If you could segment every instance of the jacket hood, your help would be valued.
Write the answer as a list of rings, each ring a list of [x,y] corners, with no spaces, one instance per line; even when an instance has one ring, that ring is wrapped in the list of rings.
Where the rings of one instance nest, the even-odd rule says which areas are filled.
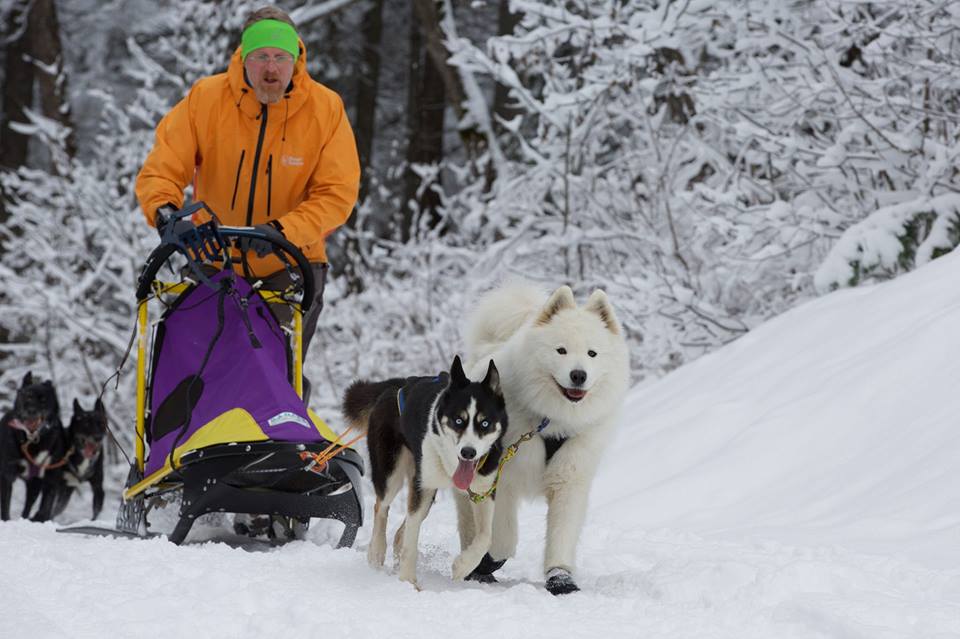
[[[257,99],[252,87],[245,81],[241,47],[237,46],[231,58],[227,72],[231,92],[238,107],[243,113],[252,118],[258,117],[261,110],[261,105]],[[291,80],[292,87],[285,93],[283,100],[268,107],[285,109],[284,117],[290,117],[306,103],[308,90],[306,85],[311,80],[306,67],[307,52],[302,39],[297,39],[300,53],[295,62],[294,70]]]

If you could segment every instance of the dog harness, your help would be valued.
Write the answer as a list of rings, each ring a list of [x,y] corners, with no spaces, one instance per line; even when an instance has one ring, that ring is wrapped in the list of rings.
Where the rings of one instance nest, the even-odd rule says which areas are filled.
[[[37,428],[32,430],[28,427],[19,419],[13,419],[8,422],[9,427],[19,430],[25,434],[26,440],[20,445],[20,450],[24,458],[31,467],[41,472],[54,469],[59,468],[66,464],[70,456],[74,452],[74,448],[70,447],[64,457],[57,461],[48,463],[37,460],[29,451],[29,446],[37,442],[40,436],[49,424],[47,421],[42,421]]]
[[[548,436],[540,435],[544,442],[545,452],[545,462],[549,463],[551,459],[567,440],[567,437],[557,436]]]
[[[403,390],[403,387],[400,387],[397,392],[397,400],[398,414],[402,415],[404,411],[405,407],[405,398]],[[441,381],[441,377],[438,375],[429,380],[434,383],[438,383]]]
[[[27,443],[33,443],[38,440],[38,439],[48,425],[47,421],[41,421],[36,428],[31,429],[19,419],[13,418],[7,423],[10,427],[23,432],[27,439]]]

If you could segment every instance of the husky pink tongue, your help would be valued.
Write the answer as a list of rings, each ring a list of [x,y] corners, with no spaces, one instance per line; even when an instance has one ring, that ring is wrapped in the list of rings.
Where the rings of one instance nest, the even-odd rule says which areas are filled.
[[[453,482],[458,489],[466,491],[472,482],[475,470],[475,462],[466,460],[460,460],[457,468],[453,476]]]

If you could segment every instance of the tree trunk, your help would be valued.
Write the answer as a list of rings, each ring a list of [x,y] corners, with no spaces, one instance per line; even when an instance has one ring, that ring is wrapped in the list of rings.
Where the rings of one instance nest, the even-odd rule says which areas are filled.
[[[498,120],[511,120],[522,111],[509,105],[509,96],[507,87],[500,83],[496,83],[494,93],[494,112]],[[521,19],[521,14],[510,12],[510,0],[500,0],[498,8],[498,35],[502,36],[512,34]],[[496,130],[502,133],[502,128],[495,123]]]
[[[7,42],[3,82],[3,111],[0,115],[0,172],[15,171],[28,163],[31,137],[11,129],[11,123],[27,122],[26,110],[33,106],[34,88],[37,88],[40,114],[70,127],[70,116],[59,27],[54,0],[21,0],[11,9],[9,21],[4,36]],[[0,224],[5,223],[9,215],[7,208],[8,194],[0,183]],[[72,130],[65,141],[65,150],[69,157],[74,154],[75,146]],[[10,340],[9,330],[0,326],[0,343],[6,343]],[[0,352],[0,362],[6,357]],[[52,171],[58,170],[53,161]]]
[[[443,139],[446,103],[442,73],[431,57],[427,56],[423,59],[421,85],[421,101],[419,113],[419,129],[415,138],[417,145],[414,161],[418,163],[439,165],[444,158]],[[432,188],[427,188],[418,198],[420,217],[418,221],[422,224],[424,216],[427,216],[427,226],[432,229],[437,227],[441,221],[439,210],[441,203],[440,195]]]
[[[427,57],[431,60],[435,67],[437,77],[441,80],[446,97],[446,101],[453,109],[458,121],[462,121],[467,113],[465,104],[467,97],[458,71],[447,63],[450,55],[443,41],[445,36],[440,25],[441,13],[438,0],[413,0],[414,15],[421,24]],[[486,146],[486,141],[482,133],[475,126],[467,129],[460,129],[459,133],[469,156],[477,157]]]
[[[33,107],[34,90],[36,86],[39,99],[38,110],[45,116],[70,127],[69,103],[63,69],[63,59],[59,28],[54,0],[22,0],[12,9],[5,35],[7,39],[3,92],[3,112],[0,121],[0,171],[14,171],[27,164],[30,148],[30,137],[13,130],[10,123],[27,122],[25,110]],[[0,186],[0,224],[7,219],[6,207],[7,195]],[[72,131],[66,141],[66,152],[72,157],[75,147]]]
[[[29,20],[30,55],[43,66],[35,72],[39,98],[39,109],[43,115],[71,129],[65,144],[65,150],[71,158],[75,153],[75,142],[70,115],[70,107],[67,92],[67,84],[64,71],[63,54],[56,8],[54,0],[34,0],[33,8]]]
[[[19,0],[10,13],[10,19],[4,34],[6,42],[3,93],[3,112],[0,121],[0,171],[16,170],[26,163],[29,147],[29,137],[13,130],[9,125],[13,122],[22,122],[26,120],[25,111],[32,103],[35,66],[24,59],[29,53],[29,28],[28,24],[30,4],[29,0]],[[8,195],[0,184],[0,223],[5,222],[8,216],[6,206]]]
[[[421,25],[427,56],[431,58],[439,70],[448,101],[460,118],[464,115],[465,92],[456,70],[447,64],[449,53],[443,42],[444,35],[440,26],[440,13],[437,0],[413,0],[413,5],[415,16]]]
[[[363,16],[361,29],[362,41],[361,63],[356,85],[356,111],[353,119],[355,136],[361,169],[361,179],[358,201],[361,205],[367,198],[373,164],[373,151],[376,129],[376,112],[380,81],[382,20],[384,0],[373,0]],[[344,254],[350,257],[337,266],[339,276],[343,276],[348,293],[360,293],[365,287],[359,266],[362,259],[358,239],[348,234],[342,241]],[[356,229],[358,215],[351,215],[345,225],[350,229]]]
[[[423,29],[423,40],[427,56],[435,67],[436,77],[440,79],[446,95],[446,102],[452,107],[458,122],[463,122],[468,114],[467,103],[467,94],[459,71],[446,63],[450,58],[450,53],[443,41],[445,36],[440,24],[443,2],[439,0],[412,0],[414,14]],[[473,159],[480,157],[489,146],[487,135],[483,128],[489,125],[476,122],[468,127],[457,127],[467,157]],[[492,183],[494,172],[492,165],[486,168],[488,186]],[[489,114],[474,113],[472,119],[488,119]],[[493,131],[489,131],[489,135],[493,137]]]
[[[357,84],[355,131],[361,167],[361,185],[359,198],[361,202],[365,200],[369,183],[369,171],[373,165],[373,144],[375,137],[376,110],[380,73],[383,0],[374,0],[363,17],[362,26],[363,46],[362,65]]]
[[[418,236],[423,217],[428,216],[427,225],[433,229],[440,221],[438,210],[440,203],[439,195],[432,189],[426,189],[418,195],[421,179],[412,169],[411,164],[439,164],[443,158],[443,144],[444,112],[446,105],[446,95],[443,70],[437,68],[434,59],[425,48],[420,26],[416,21],[412,21],[410,35],[410,68],[408,88],[408,142],[406,158],[408,166],[404,178],[404,191],[401,222],[401,240],[405,242]]]

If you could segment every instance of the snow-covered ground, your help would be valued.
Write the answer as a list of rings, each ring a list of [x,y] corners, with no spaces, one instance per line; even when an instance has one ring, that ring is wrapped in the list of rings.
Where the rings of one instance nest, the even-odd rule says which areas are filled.
[[[131,541],[56,534],[56,526],[16,521],[0,525],[0,637],[255,637],[300,636],[445,638],[452,636],[540,637],[797,638],[899,639],[960,637],[960,422],[960,256],[955,253],[885,285],[833,293],[777,318],[735,343],[631,394],[615,441],[594,488],[592,506],[580,548],[579,593],[557,599],[542,589],[543,505],[533,504],[523,511],[519,556],[504,567],[500,586],[451,583],[448,572],[457,547],[453,504],[443,495],[423,528],[420,593],[388,572],[371,570],[364,559],[369,527],[365,527],[354,550],[332,550],[335,529],[314,525],[308,540],[278,548],[201,541],[209,537],[230,538],[215,522],[199,529],[192,542],[178,548],[161,539]],[[89,506],[89,490],[74,501],[60,523],[81,519]],[[112,520],[116,491],[108,495],[107,521]]]

